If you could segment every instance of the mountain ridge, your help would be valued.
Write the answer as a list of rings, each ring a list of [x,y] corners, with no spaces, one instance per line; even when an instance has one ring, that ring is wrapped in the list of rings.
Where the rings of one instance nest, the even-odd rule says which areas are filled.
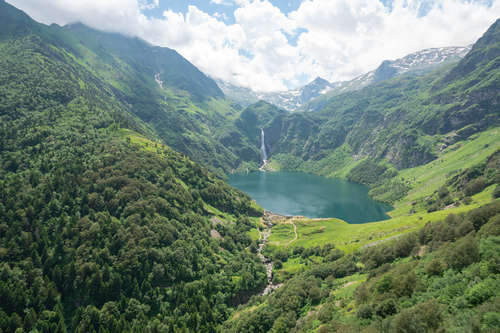
[[[330,82],[320,77],[318,77],[306,85],[296,89],[280,92],[261,93],[256,92],[249,88],[238,87],[222,80],[216,79],[217,84],[219,85],[226,95],[245,107],[260,100],[264,100],[288,111],[313,111],[318,109],[317,102],[314,101],[315,98],[324,99],[345,92],[361,89],[371,84],[374,84],[403,74],[410,73],[417,75],[421,75],[441,66],[457,61],[464,57],[470,51],[471,46],[453,47],[430,48],[411,53],[401,58],[394,60],[385,60],[374,70],[360,75],[349,81],[344,81]],[[307,104],[311,101],[311,105]]]

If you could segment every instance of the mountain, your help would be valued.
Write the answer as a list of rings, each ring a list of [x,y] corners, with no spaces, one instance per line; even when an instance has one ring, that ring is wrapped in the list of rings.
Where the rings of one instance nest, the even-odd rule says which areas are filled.
[[[300,110],[305,111],[316,111],[324,105],[326,100],[334,96],[345,92],[358,90],[373,84],[405,74],[410,75],[423,75],[442,66],[445,66],[457,62],[461,59],[472,49],[470,45],[465,47],[449,47],[425,49],[408,55],[400,59],[383,61],[377,69],[361,75],[349,81],[338,82],[334,84],[335,88],[330,90],[327,94],[316,99],[311,99],[309,103],[305,104]]]
[[[357,90],[369,85],[376,83],[407,73],[424,73],[446,64],[456,62],[463,58],[471,49],[471,45],[466,47],[449,47],[425,49],[408,55],[402,58],[395,60],[389,60],[383,61],[381,65],[375,70],[360,76],[350,81],[344,83],[338,88],[340,92],[351,90]]]
[[[49,27],[36,23],[23,13],[11,8],[5,8],[2,24],[6,27],[0,34],[0,38],[6,40],[34,35],[41,39],[40,44],[50,44],[64,50],[88,71],[104,83],[117,100],[126,105],[130,112],[144,122],[151,133],[176,150],[184,153],[194,160],[203,164],[221,175],[248,163],[240,157],[240,151],[253,151],[255,166],[258,162],[259,148],[252,146],[244,139],[232,150],[222,143],[224,139],[233,134],[241,136],[241,132],[237,134],[228,119],[236,118],[241,111],[241,107],[227,100],[215,82],[200,71],[175,51],[167,48],[153,46],[140,39],[95,30],[80,24],[73,24],[63,27],[53,25]],[[4,2],[3,7],[9,7]]]
[[[317,227],[322,221],[310,221],[298,224],[298,229],[305,234],[311,246],[275,247],[273,254],[283,262],[283,266],[294,267],[295,273],[275,292],[263,299],[254,299],[247,305],[240,307],[222,327],[222,332],[232,333],[241,332],[390,332],[493,332],[498,331],[497,319],[499,311],[498,297],[500,290],[498,263],[500,250],[498,239],[500,204],[499,200],[464,214],[449,214],[446,218],[434,223],[429,223],[419,230],[399,235],[388,241],[375,243],[355,251],[343,251],[338,248],[338,242],[320,243],[322,233],[337,221],[331,220]],[[288,230],[286,222],[276,226],[283,230]],[[354,239],[359,240],[359,234],[353,234]],[[307,265],[299,264],[306,260]]]
[[[495,23],[473,47],[471,51],[458,63],[446,65],[423,75],[399,75],[394,78],[371,84],[363,88],[337,95],[325,95],[321,106],[317,112],[298,112],[277,115],[265,127],[268,154],[275,165],[280,165],[282,170],[296,170],[316,173],[329,176],[341,176],[368,184],[380,186],[395,180],[399,170],[425,164],[439,157],[441,151],[458,140],[462,140],[500,123],[499,102],[500,73],[498,50],[498,23]],[[369,171],[377,174],[369,181],[359,175]],[[384,191],[379,192],[381,200]]]
[[[131,69],[141,74],[156,78],[156,80],[166,87],[172,87],[187,92],[193,100],[198,101],[213,98],[224,98],[223,92],[219,88],[215,82],[204,74],[174,50],[168,48],[153,46],[140,39],[127,37],[116,33],[107,33],[92,29],[82,24],[71,24],[62,28],[69,31],[78,38],[80,43],[95,54],[100,58],[113,57],[130,65]]]
[[[231,307],[259,291],[266,280],[265,270],[256,254],[250,251],[252,241],[246,232],[255,225],[251,219],[263,213],[248,196],[230,187],[214,174],[163,143],[143,114],[135,97],[125,98],[123,92],[130,88],[154,87],[149,96],[171,98],[155,83],[153,75],[162,65],[142,74],[143,63],[133,63],[133,54],[119,58],[112,54],[105,40],[95,38],[101,43],[97,54],[97,44],[84,47],[91,39],[63,28],[38,24],[10,5],[0,0],[0,200],[0,332],[53,332],[196,331],[213,332],[229,315]],[[142,41],[123,39],[123,48],[147,47],[144,52],[152,51]],[[164,61],[179,59],[174,52],[158,50],[166,55]],[[187,77],[174,82],[186,82],[201,73],[193,70]],[[118,40],[114,36],[106,35],[104,39]],[[86,34],[94,35],[93,31],[84,28]],[[166,85],[174,84],[165,78]]]
[[[176,150],[184,153],[196,161],[205,164],[213,170],[223,173],[240,166],[241,160],[235,151],[231,151],[221,143],[220,137],[227,134],[227,119],[236,115],[241,111],[224,99],[224,95],[215,82],[204,74],[173,50],[166,48],[152,46],[139,39],[95,30],[79,24],[62,27],[50,27],[64,38],[62,46],[69,48],[78,60],[103,81],[110,84],[116,97],[131,107],[131,112],[145,122],[163,141]]]
[[[315,97],[319,96],[337,87],[337,84],[333,84],[319,77],[299,89],[279,92],[256,92],[248,88],[240,87],[231,84],[221,80],[216,80],[218,84],[227,96],[236,102],[245,107],[260,100],[268,102],[288,111],[293,111],[300,107]]]
[[[242,106],[246,107],[259,101],[260,99],[259,97],[260,95],[249,88],[237,86],[230,83],[226,81],[219,79],[214,79],[226,96]]]
[[[238,309],[221,327],[224,332],[496,332],[498,327],[500,284],[499,257],[500,203],[500,20],[496,21],[460,61],[420,75],[401,75],[352,91],[325,97],[325,103],[315,112],[296,112],[276,115],[265,127],[268,150],[273,167],[346,178],[371,186],[370,194],[377,199],[395,203],[390,220],[355,227],[334,219],[315,219],[295,218],[277,221],[265,255],[273,261],[273,283],[281,287],[265,298],[256,298]]]
[[[0,332],[282,332],[341,331],[360,332],[493,331],[498,327],[499,261],[499,160],[498,146],[500,67],[500,20],[496,22],[458,63],[445,65],[423,75],[401,75],[334,96],[325,95],[325,104],[316,112],[289,112],[262,100],[243,108],[226,99],[216,83],[171,49],[152,46],[140,39],[102,32],[77,24],[62,27],[41,25],[4,1],[0,2]],[[259,133],[265,131],[266,147],[273,167],[341,177],[369,185],[371,196],[391,203],[405,197],[405,207],[399,207],[398,218],[365,225],[349,225],[336,219],[311,221],[300,218],[282,218],[266,213],[250,197],[226,184],[221,177],[234,169],[257,169],[261,163]],[[282,286],[271,295],[259,295],[268,281],[266,257],[290,275],[277,273],[271,277]],[[300,93],[305,99],[328,88],[329,84],[320,78]],[[429,173],[440,179],[437,184],[425,178]],[[411,189],[420,191],[416,196],[406,196]],[[266,234],[274,223],[273,235]],[[270,237],[265,248],[261,242]]]
[[[308,84],[298,89],[288,91],[272,93],[268,93],[258,94],[259,98],[286,110],[293,111],[299,108],[313,98],[321,95],[336,87],[336,84],[332,84],[319,77]]]
[[[404,74],[422,75],[441,66],[456,62],[464,57],[470,51],[471,46],[465,47],[448,47],[427,49],[410,54],[400,59],[383,61],[381,65],[375,70],[359,76],[349,81],[343,81],[330,83],[326,80],[319,77],[308,84],[298,89],[280,92],[261,93],[253,91],[249,88],[239,87],[219,79],[215,79],[217,83],[228,97],[245,107],[260,100],[266,101],[288,111],[293,111],[297,110],[306,111],[312,111],[316,110],[323,105],[325,99],[344,92],[362,89],[367,86],[376,83]]]

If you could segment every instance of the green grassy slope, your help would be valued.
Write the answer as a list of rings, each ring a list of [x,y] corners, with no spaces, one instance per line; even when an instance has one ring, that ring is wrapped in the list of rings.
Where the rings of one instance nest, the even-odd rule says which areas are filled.
[[[173,50],[166,48],[152,46],[141,40],[93,30],[80,24],[75,24],[57,30],[64,38],[64,47],[69,47],[76,60],[104,81],[110,84],[116,97],[131,106],[131,111],[150,126],[165,143],[177,150],[221,173],[237,168],[244,161],[258,161],[258,148],[250,143],[232,124],[242,110],[228,102],[214,81],[207,77]],[[227,144],[228,139],[235,136],[242,139],[232,141],[232,145]]]

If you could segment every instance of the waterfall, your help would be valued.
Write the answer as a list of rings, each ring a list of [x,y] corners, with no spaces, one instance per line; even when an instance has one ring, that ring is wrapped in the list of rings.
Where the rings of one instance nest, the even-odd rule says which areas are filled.
[[[267,156],[265,144],[265,136],[264,131],[261,127],[261,152],[264,165],[265,164],[267,163]]]

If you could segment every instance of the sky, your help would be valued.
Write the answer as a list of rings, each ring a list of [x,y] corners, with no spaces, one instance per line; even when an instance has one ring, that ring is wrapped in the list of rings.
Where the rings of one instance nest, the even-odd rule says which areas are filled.
[[[153,44],[174,49],[209,76],[258,91],[278,91],[291,89],[304,85],[319,76],[332,82],[348,80],[374,69],[384,60],[395,59],[426,48],[452,46],[464,46],[474,43],[500,15],[500,0],[42,0],[6,0],[11,4],[24,11],[37,21],[47,24],[56,23],[60,25],[81,22],[94,28],[139,37]]]

